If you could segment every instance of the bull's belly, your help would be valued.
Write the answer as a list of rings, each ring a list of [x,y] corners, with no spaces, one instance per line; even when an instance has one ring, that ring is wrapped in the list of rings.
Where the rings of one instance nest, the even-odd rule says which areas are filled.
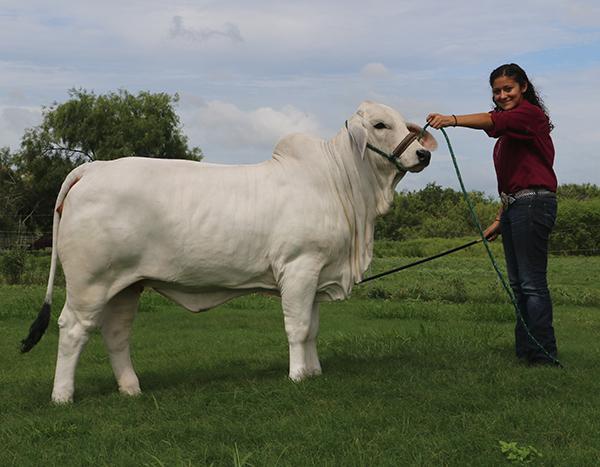
[[[206,311],[222,304],[232,299],[242,296],[254,293],[264,293],[278,295],[278,291],[274,289],[266,289],[260,288],[209,290],[201,291],[182,290],[167,284],[153,284],[151,281],[145,284],[151,287],[159,293],[192,312],[197,312]]]
[[[261,287],[234,289],[214,289],[196,290],[180,288],[172,284],[160,283],[153,281],[141,281],[142,285],[153,288],[154,290],[190,311],[195,312],[207,311],[235,298],[255,293],[258,293],[280,297],[280,291],[275,287]],[[322,302],[336,300],[342,300],[348,297],[349,291],[340,283],[336,281],[332,281],[321,285],[315,296],[315,301]]]

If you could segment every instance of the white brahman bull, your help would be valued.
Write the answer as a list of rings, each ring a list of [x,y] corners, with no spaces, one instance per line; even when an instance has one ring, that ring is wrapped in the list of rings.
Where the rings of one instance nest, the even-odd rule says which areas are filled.
[[[129,337],[142,288],[150,287],[193,312],[207,310],[237,296],[261,291],[281,296],[286,331],[289,344],[289,377],[295,381],[321,372],[316,343],[319,325],[319,301],[345,299],[368,267],[372,258],[374,219],[389,210],[396,185],[407,171],[418,172],[428,165],[436,141],[429,133],[422,133],[417,141],[404,138],[421,130],[388,106],[366,101],[330,142],[300,133],[286,136],[276,146],[272,159],[255,165],[221,165],[179,160],[132,158],[88,163],[73,170],[63,184],[56,203],[50,276],[44,305],[21,347],[25,353],[40,340],[48,324],[58,254],[66,277],[66,302],[58,321],[60,330],[58,354],[52,399],[57,404],[73,400],[75,367],[91,330],[100,326],[120,392],[131,395],[140,394],[140,385],[130,360]],[[404,151],[394,159],[389,154],[404,140]]]

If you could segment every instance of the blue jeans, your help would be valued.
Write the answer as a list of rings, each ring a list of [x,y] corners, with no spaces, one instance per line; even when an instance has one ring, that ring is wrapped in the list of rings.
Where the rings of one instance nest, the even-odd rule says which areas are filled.
[[[554,332],[552,303],[547,284],[548,239],[556,220],[557,202],[555,197],[537,196],[518,199],[503,211],[501,219],[501,230],[509,281],[516,298],[523,319],[530,333],[552,357],[556,357],[557,353],[556,341]],[[518,315],[515,330],[516,356],[534,362],[552,361],[529,336]]]

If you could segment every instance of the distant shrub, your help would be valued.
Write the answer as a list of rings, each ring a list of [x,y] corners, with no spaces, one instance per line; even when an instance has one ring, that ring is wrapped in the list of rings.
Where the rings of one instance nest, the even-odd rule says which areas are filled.
[[[426,237],[435,237],[450,238],[477,234],[478,230],[461,192],[448,188],[443,188],[432,182],[420,191],[396,193],[393,205],[388,214],[377,220],[375,231],[376,239],[407,240]],[[475,191],[469,193],[470,200],[482,224],[486,224],[494,218],[499,206],[498,200]]]
[[[16,284],[20,282],[24,272],[27,257],[26,250],[20,247],[13,247],[13,248],[5,251],[0,258],[0,272],[3,276],[6,282],[10,284]]]
[[[594,199],[583,200],[571,199],[559,199],[558,208],[557,222],[550,238],[550,250],[555,253],[567,255],[572,254],[577,254],[586,256],[597,255],[600,253],[600,238],[596,234],[600,225],[600,199]]]
[[[558,197],[562,200],[570,199],[582,201],[580,200],[600,199],[600,187],[596,185],[587,183],[589,184],[569,184],[559,185],[557,192]]]

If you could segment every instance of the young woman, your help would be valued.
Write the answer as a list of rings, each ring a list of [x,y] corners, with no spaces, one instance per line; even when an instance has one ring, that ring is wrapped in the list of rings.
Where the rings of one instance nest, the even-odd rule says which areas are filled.
[[[544,350],[530,338],[521,320],[517,317],[515,336],[517,357],[533,364],[556,364],[557,349],[552,320],[552,304],[547,284],[548,238],[556,220],[557,202],[556,198],[557,180],[553,169],[554,149],[550,133],[553,127],[545,107],[524,70],[516,64],[505,64],[494,70],[489,79],[495,109],[490,112],[462,115],[444,115],[432,113],[426,119],[433,128],[458,126],[484,130],[490,137],[497,138],[493,154],[494,163],[502,206],[495,220],[483,233],[492,242],[501,232],[509,280],[524,321],[531,334]]]

